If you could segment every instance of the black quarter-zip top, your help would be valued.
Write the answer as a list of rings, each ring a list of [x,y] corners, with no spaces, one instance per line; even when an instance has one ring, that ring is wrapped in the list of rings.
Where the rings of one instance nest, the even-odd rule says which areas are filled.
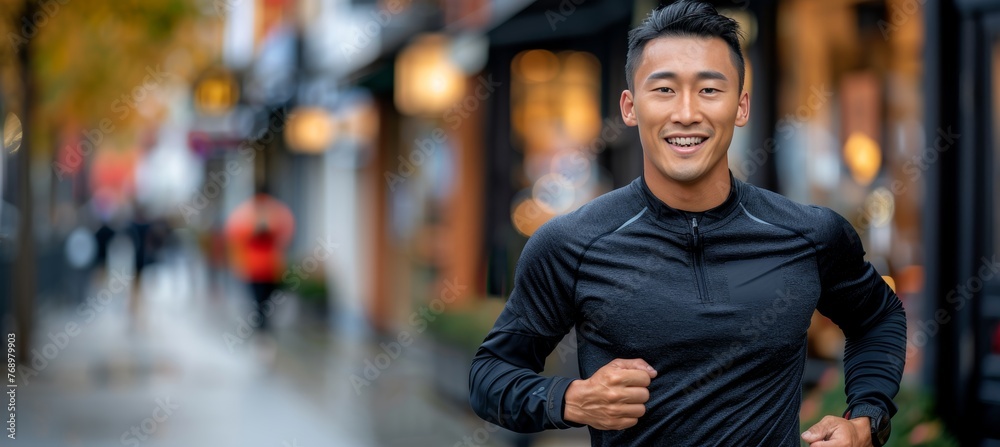
[[[816,309],[840,326],[846,337],[844,364],[847,406],[869,404],[895,414],[893,399],[898,390],[905,356],[906,322],[901,302],[865,257],[858,234],[845,219],[830,209],[799,204],[731,177],[731,191],[722,205],[696,214],[673,209],[658,199],[640,177],[628,185],[597,198],[574,212],[552,219],[530,236],[516,267],[514,285],[505,307],[476,354],[470,372],[471,403],[478,416],[519,433],[578,426],[564,419],[565,391],[574,378],[542,375],[545,361],[567,333],[575,328],[580,377],[588,378],[615,358],[642,358],[659,372],[650,384],[647,411],[632,428],[616,431],[589,430],[593,446],[799,446],[799,415],[808,326]]]
[[[705,284],[703,269],[704,271],[704,266],[702,260],[702,242],[698,226],[698,217],[691,217],[691,224],[693,239],[693,245],[692,250],[693,258],[693,267],[696,279],[698,283],[699,291],[699,299],[703,302],[710,302],[707,286]]]

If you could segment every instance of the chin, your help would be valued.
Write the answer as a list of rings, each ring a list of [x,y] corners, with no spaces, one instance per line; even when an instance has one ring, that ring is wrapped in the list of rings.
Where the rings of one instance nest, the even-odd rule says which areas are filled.
[[[705,173],[699,170],[676,170],[666,169],[668,170],[660,170],[666,177],[675,182],[682,183],[688,183],[693,182],[703,177]]]

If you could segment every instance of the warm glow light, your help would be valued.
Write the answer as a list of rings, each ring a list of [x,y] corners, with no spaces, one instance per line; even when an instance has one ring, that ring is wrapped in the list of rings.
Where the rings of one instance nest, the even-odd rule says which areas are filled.
[[[594,75],[599,73],[600,67],[600,63],[596,56],[586,52],[565,52],[560,54],[564,59],[564,65],[565,69],[562,75],[562,81],[567,82],[583,83],[594,87],[598,87],[599,81]]]
[[[567,86],[564,90],[562,117],[563,126],[567,135],[580,146],[598,137],[601,129],[601,122],[599,114],[595,113],[599,107],[598,102],[594,95],[595,89],[579,86]]]
[[[321,108],[313,107],[295,109],[290,115],[286,126],[285,139],[289,149],[296,152],[311,153],[320,153],[327,149],[332,143],[336,137],[337,131],[337,124],[333,119],[329,112]]]
[[[545,50],[536,49],[519,53],[511,63],[512,76],[511,117],[514,130],[522,139],[526,152],[535,153],[588,145],[598,136],[601,130],[600,99],[600,63],[596,57],[587,52],[565,51],[557,55]]]
[[[878,143],[868,136],[859,132],[853,132],[844,144],[844,155],[846,163],[854,179],[861,185],[866,186],[870,184],[875,178],[881,166],[882,158],[881,150]]]
[[[547,211],[534,200],[529,198],[521,201],[517,203],[512,212],[511,219],[516,230],[524,236],[530,236],[543,224],[556,215]]]
[[[413,43],[399,54],[396,64],[394,98],[396,106],[401,112],[411,115],[431,115],[443,113],[459,101],[464,90],[464,76],[460,69],[452,62],[449,56],[450,41],[443,35],[429,34],[414,39]]]
[[[551,52],[546,50],[530,50],[519,55],[516,66],[517,73],[528,81],[538,83],[547,82],[553,79],[560,72],[560,63],[558,57]]]
[[[210,115],[219,115],[228,112],[237,102],[239,98],[239,92],[237,84],[232,74],[221,69],[217,69],[205,75],[195,86],[194,103],[199,112]]]
[[[356,140],[366,144],[374,144],[378,136],[379,124],[379,119],[378,112],[371,100],[354,106],[345,112],[341,119],[344,121],[344,128],[348,135]]]

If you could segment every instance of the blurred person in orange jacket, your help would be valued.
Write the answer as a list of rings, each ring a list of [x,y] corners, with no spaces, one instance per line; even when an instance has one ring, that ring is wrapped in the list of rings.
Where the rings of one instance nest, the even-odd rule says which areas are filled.
[[[249,284],[260,316],[259,330],[268,331],[268,318],[274,309],[267,309],[265,305],[277,288],[285,267],[284,253],[294,234],[295,224],[293,215],[285,204],[268,194],[265,186],[258,186],[254,196],[241,204],[230,214],[224,229],[225,237],[230,247],[234,274]]]

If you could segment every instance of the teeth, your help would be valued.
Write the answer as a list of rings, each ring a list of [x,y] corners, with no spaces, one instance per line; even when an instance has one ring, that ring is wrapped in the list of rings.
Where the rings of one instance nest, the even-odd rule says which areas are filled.
[[[699,137],[677,137],[673,138],[668,138],[667,141],[671,144],[679,146],[691,146],[699,144],[703,142],[707,138]]]

